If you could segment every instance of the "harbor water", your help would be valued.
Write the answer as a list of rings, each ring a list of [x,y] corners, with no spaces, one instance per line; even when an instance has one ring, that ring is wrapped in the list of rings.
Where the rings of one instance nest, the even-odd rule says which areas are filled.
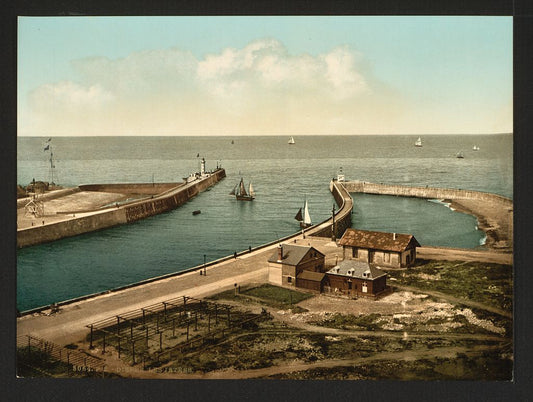
[[[17,250],[17,307],[21,311],[137,282],[141,280],[186,269],[215,259],[266,243],[299,231],[299,225],[294,216],[307,198],[313,224],[330,217],[334,201],[328,189],[329,181],[342,170],[348,180],[362,180],[379,183],[468,189],[491,192],[512,198],[513,175],[512,135],[422,136],[423,147],[413,147],[417,136],[400,135],[396,136],[294,136],[295,144],[289,145],[287,136],[240,137],[55,137],[50,141],[55,163],[53,182],[66,187],[95,183],[180,182],[193,171],[198,171],[200,159],[205,157],[208,171],[222,165],[228,177],[175,210],[134,223]],[[484,237],[474,217],[453,211],[435,200],[354,194],[355,205],[352,220],[355,228],[413,234],[422,245],[470,248],[482,247]],[[24,186],[35,180],[50,181],[50,151],[44,151],[48,138],[19,137],[17,143],[17,183]],[[253,202],[238,202],[229,193],[242,177],[247,186],[251,180],[257,197]],[[455,158],[460,150],[465,158]],[[193,215],[194,210],[201,210],[201,214]]]

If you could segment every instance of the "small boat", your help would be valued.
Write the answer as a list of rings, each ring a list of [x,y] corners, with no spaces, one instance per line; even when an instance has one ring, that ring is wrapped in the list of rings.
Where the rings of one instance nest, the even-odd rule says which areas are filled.
[[[201,213],[201,210],[196,210],[192,212],[193,215],[197,215]]]
[[[234,144],[234,140],[233,141],[232,139],[231,144]]]
[[[418,137],[414,144],[416,148],[417,147],[422,147],[422,142],[421,137]]]
[[[475,145],[474,145],[472,149],[475,151],[476,151],[480,150],[479,146]]]
[[[301,207],[294,218],[300,222],[300,227],[302,228],[306,228],[312,226],[311,218],[309,213],[307,200],[305,200],[303,210],[303,212]]]
[[[244,183],[243,178],[241,178],[240,183],[234,187],[232,191],[231,190],[230,195],[235,195],[236,199],[240,201],[252,201],[255,197],[255,193],[253,189],[252,183],[250,181],[249,185],[248,194],[246,191]]]
[[[293,136],[291,136],[288,142],[288,144],[295,144],[295,140],[294,140]]]
[[[461,151],[457,153],[456,156],[456,157],[461,159],[465,157],[464,156],[462,152],[463,151]]]

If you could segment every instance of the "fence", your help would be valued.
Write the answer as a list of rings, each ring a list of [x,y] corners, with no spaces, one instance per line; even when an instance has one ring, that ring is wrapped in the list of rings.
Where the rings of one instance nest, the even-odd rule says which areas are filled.
[[[51,376],[54,375],[46,370],[47,363],[54,361],[65,363],[59,367],[68,376],[75,374],[90,374],[105,376],[105,364],[102,360],[79,351],[66,348],[32,335],[25,335],[17,338],[18,360],[18,365],[24,365],[45,375]],[[38,366],[34,364],[38,362]]]

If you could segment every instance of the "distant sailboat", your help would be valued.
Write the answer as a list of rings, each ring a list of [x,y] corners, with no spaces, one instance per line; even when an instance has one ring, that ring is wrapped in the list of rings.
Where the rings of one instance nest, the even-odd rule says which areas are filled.
[[[472,149],[475,151],[476,151],[480,150],[479,146],[475,145],[474,145]]]
[[[422,142],[421,137],[417,137],[419,138],[415,141],[415,144],[414,142],[415,147],[422,147]]]
[[[231,190],[230,195],[235,195],[235,196],[237,200],[252,201],[255,197],[254,198],[255,194],[251,181],[249,184],[248,194],[246,191],[243,179],[241,177],[240,183],[234,187],[232,191]]]
[[[312,226],[311,218],[309,213],[307,200],[305,200],[303,210],[303,212],[301,207],[294,218],[300,222],[300,227],[302,228],[306,228],[310,226]]]
[[[463,151],[461,151],[457,153],[456,156],[456,157],[461,159],[465,157],[464,156],[462,152]]]
[[[295,140],[294,140],[293,136],[291,136],[288,142],[288,144],[295,144]]]

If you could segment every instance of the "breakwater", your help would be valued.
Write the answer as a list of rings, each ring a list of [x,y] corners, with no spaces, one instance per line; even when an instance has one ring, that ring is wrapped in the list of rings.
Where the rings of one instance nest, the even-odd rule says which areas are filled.
[[[361,193],[421,198],[432,199],[453,200],[462,199],[495,202],[507,207],[512,207],[513,202],[511,199],[495,194],[471,190],[447,188],[422,187],[385,184],[380,184],[362,181],[346,181],[343,184],[347,191],[351,193]]]
[[[330,182],[329,188],[339,209],[335,210],[335,222],[330,218],[308,230],[310,235],[320,237],[332,237],[332,233],[334,233],[336,239],[341,238],[346,229],[351,227],[352,223],[351,219],[353,207],[353,200],[349,193],[344,186],[343,183],[334,180]]]
[[[104,208],[74,214],[62,220],[48,223],[44,221],[42,225],[17,229],[17,247],[19,248],[56,240],[132,222],[165,212],[178,207],[225,177],[225,169],[218,169],[208,175],[188,184],[179,183],[174,185],[164,184],[157,188],[151,184],[84,185],[73,190],[69,190],[67,194],[74,194],[81,191],[106,192],[116,191],[147,195],[140,200],[122,204],[118,204]],[[154,191],[163,190],[160,194],[148,196],[151,191],[152,195]]]

